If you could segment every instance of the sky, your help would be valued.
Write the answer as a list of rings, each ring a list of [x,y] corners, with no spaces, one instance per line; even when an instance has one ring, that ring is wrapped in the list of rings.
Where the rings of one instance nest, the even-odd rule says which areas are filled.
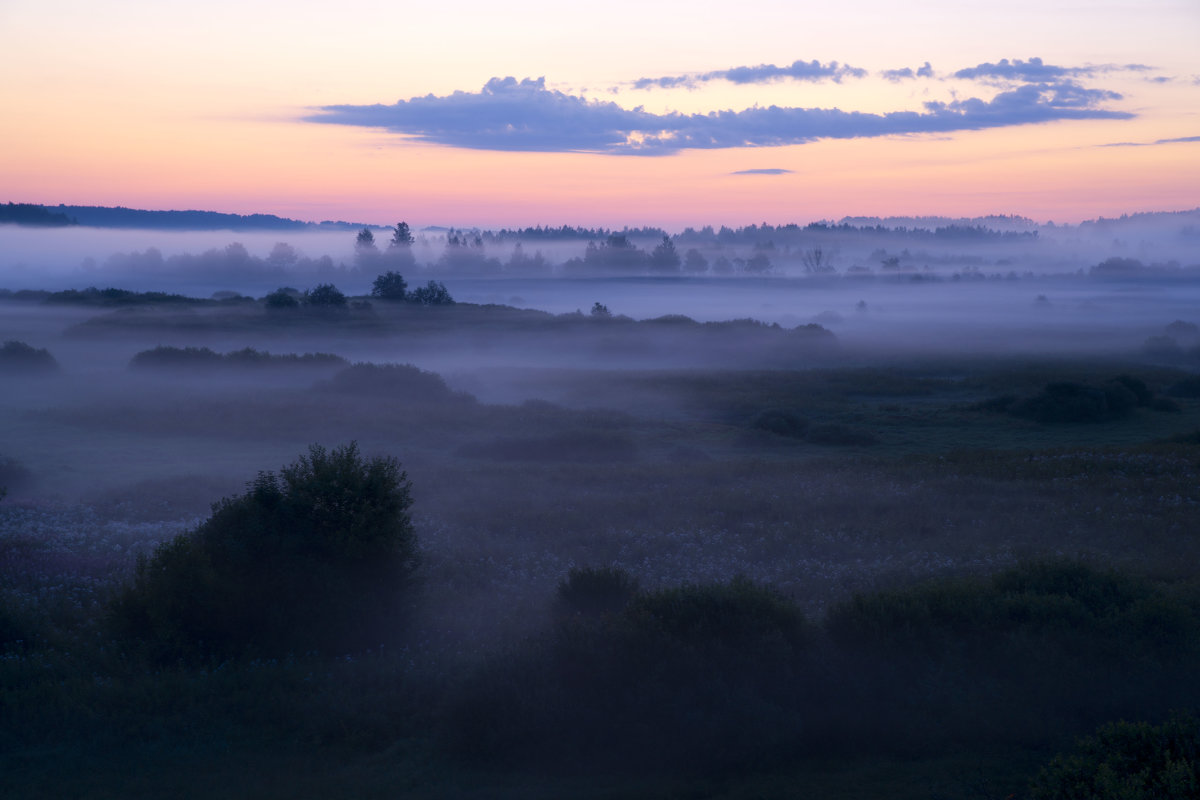
[[[530,225],[683,226],[803,223],[846,216],[1015,214],[1056,223],[1200,205],[1200,0],[1048,0],[810,3],[778,0],[567,3],[532,0],[411,4],[370,0],[218,0],[166,3],[156,0],[0,0],[0,201],[268,213],[301,219],[499,228]]]

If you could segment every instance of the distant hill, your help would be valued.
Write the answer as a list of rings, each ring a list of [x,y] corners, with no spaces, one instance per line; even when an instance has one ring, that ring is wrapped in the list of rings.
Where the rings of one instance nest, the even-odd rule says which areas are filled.
[[[62,227],[80,224],[76,220],[63,213],[52,212],[41,206],[32,204],[17,204],[9,202],[5,205],[0,205],[0,224],[13,224],[42,227]]]
[[[36,208],[51,216],[73,219],[78,224],[89,227],[164,230],[297,231],[304,230],[356,230],[365,227],[382,227],[341,221],[306,222],[267,214],[244,215],[194,210],[146,210],[117,207],[59,205],[46,207],[21,204],[20,208]],[[19,224],[49,224],[5,219],[0,216],[0,221],[13,221]]]

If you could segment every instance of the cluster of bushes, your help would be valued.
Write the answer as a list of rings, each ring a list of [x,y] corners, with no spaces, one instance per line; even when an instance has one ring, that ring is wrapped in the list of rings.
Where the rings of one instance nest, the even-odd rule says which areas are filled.
[[[22,373],[31,374],[56,372],[60,368],[58,362],[48,350],[35,348],[24,342],[13,340],[8,340],[0,348],[0,371],[7,373]]]
[[[263,298],[264,305],[269,309],[277,310],[295,308],[303,306],[315,309],[335,310],[346,308],[351,304],[347,296],[330,283],[319,285],[302,293],[292,287],[282,287],[270,293]]]
[[[416,537],[407,511],[411,504],[410,485],[397,460],[385,457],[364,458],[354,443],[329,451],[314,444],[307,454],[277,473],[261,472],[242,495],[217,502],[207,522],[158,547],[151,558],[139,558],[132,581],[114,601],[109,619],[120,638],[143,642],[155,656],[163,658],[218,658],[238,654],[273,655],[360,650],[398,639],[410,573],[416,562]]]
[[[559,587],[555,630],[482,667],[450,700],[442,733],[444,744],[464,757],[510,763],[534,757],[578,767],[611,765],[707,772],[750,769],[831,752],[874,753],[921,752],[950,746],[1047,745],[1124,715],[1151,719],[1200,702],[1200,688],[1192,678],[1200,661],[1200,598],[1174,596],[1151,584],[1072,562],[1023,565],[987,578],[936,581],[905,589],[861,595],[836,606],[821,623],[808,621],[790,599],[741,577],[724,583],[643,590],[621,570],[574,570]]]
[[[409,291],[407,283],[401,274],[392,270],[378,276],[373,283],[371,296],[378,299],[412,303],[426,306],[451,305],[455,302],[443,283],[431,279],[425,286]]]
[[[154,305],[163,304],[197,304],[205,301],[179,294],[155,291],[139,292],[111,287],[103,289],[99,289],[93,286],[80,290],[71,289],[51,293],[46,296],[43,302],[51,304],[60,304],[102,306]]]
[[[447,671],[404,705],[374,709],[367,723],[372,741],[394,741],[415,712],[439,752],[467,762],[526,768],[724,776],[822,756],[944,752],[951,748],[1049,747],[1114,718],[1165,719],[1169,709],[1200,706],[1200,598],[1193,589],[1169,587],[1071,561],[1027,563],[989,576],[937,580],[858,595],[835,605],[822,620],[809,620],[792,600],[770,587],[741,577],[714,583],[643,588],[629,572],[613,567],[571,569],[552,598],[554,625],[540,636],[514,643],[467,672]],[[263,472],[241,494],[216,503],[208,520],[139,559],[131,580],[109,603],[108,621],[122,659],[202,665],[205,677],[243,669],[252,677],[261,656],[302,658],[309,677],[271,701],[284,705],[312,681],[338,681],[333,662],[313,659],[404,643],[417,555],[408,478],[391,457],[366,458],[354,443],[328,451],[318,445],[277,473]],[[1034,797],[1195,797],[1199,744],[1196,720],[1182,715],[1162,724],[1112,724],[1048,766],[1033,788]],[[10,652],[30,635],[29,618],[0,595],[0,647]],[[392,665],[356,673],[390,685],[403,679]],[[171,686],[179,666],[139,675]]]
[[[344,358],[330,353],[274,354],[248,347],[243,349],[222,354],[205,347],[187,347],[160,346],[134,354],[129,366],[136,369],[155,368],[184,369],[214,367],[241,367],[250,368],[282,366],[287,367],[299,366],[328,367],[348,364]]]
[[[873,434],[853,427],[835,423],[827,423],[812,425],[807,419],[788,409],[774,408],[761,411],[753,417],[750,423],[752,428],[785,437],[807,441],[814,444],[833,446],[860,446],[877,444],[878,440]]]
[[[993,412],[1004,412],[1045,424],[1074,423],[1095,423],[1116,420],[1129,416],[1138,408],[1148,408],[1159,411],[1178,412],[1179,406],[1168,398],[1156,396],[1143,380],[1127,375],[1120,375],[1098,385],[1064,381],[1048,383],[1037,395],[1022,399],[1012,395],[999,396],[977,404],[976,409]]]

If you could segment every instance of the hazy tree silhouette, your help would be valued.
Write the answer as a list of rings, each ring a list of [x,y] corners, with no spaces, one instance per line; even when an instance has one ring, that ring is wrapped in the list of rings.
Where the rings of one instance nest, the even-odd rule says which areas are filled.
[[[347,297],[332,284],[320,284],[311,290],[305,292],[304,299],[306,305],[327,308],[338,308],[347,306]]]
[[[415,240],[409,226],[406,222],[401,221],[395,226],[392,237],[389,243],[390,248],[411,246]]]
[[[679,270],[681,260],[669,236],[664,235],[660,244],[652,251],[650,260],[652,268],[658,271],[675,272]]]
[[[374,281],[371,293],[371,297],[387,300],[402,301],[407,299],[407,283],[400,273],[393,271],[389,271],[376,277]]]

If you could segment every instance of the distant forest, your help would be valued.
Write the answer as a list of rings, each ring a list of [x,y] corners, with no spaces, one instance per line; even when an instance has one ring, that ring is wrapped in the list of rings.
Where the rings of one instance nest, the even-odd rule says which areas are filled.
[[[202,231],[207,230],[256,231],[354,230],[364,226],[360,223],[337,221],[307,222],[266,214],[245,215],[194,210],[145,210],[117,207],[60,205],[47,207],[34,204],[9,204],[0,207],[0,224],[7,223],[35,226],[55,226],[80,225],[88,227]]]
[[[52,212],[42,206],[31,204],[9,202],[5,205],[0,205],[0,224],[6,223],[40,227],[61,227],[79,225],[78,221],[64,213]]]

